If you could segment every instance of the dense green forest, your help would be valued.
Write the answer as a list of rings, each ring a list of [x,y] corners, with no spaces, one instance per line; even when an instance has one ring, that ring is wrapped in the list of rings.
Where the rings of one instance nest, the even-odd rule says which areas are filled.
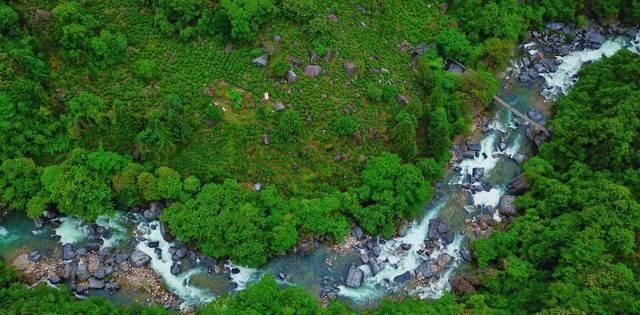
[[[516,45],[530,29],[540,29],[545,21],[556,20],[585,25],[590,18],[601,24],[640,20],[639,0],[528,0],[376,1],[264,0],[179,1],[157,0],[55,1],[1,1],[0,7],[0,208],[36,217],[49,207],[87,220],[157,200],[170,201],[162,216],[174,235],[214,257],[230,258],[243,265],[260,266],[271,256],[289,252],[302,237],[315,236],[338,241],[348,234],[353,221],[371,234],[392,235],[399,220],[413,216],[434,193],[432,183],[442,178],[453,136],[468,133],[473,116],[484,111],[499,87],[494,75],[504,69]],[[458,301],[451,295],[436,301],[382,302],[380,314],[488,312],[493,313],[639,313],[637,244],[640,185],[639,89],[640,61],[631,53],[623,53],[584,69],[574,90],[555,105],[554,136],[524,168],[533,189],[518,199],[519,207],[527,210],[505,230],[474,244],[478,267],[485,274],[478,293]],[[202,313],[351,313],[346,306],[336,303],[321,311],[316,301],[295,288],[279,290],[273,280],[267,279],[244,292],[212,303]],[[47,303],[70,306],[64,313],[143,312],[116,308],[97,298],[77,302],[64,292],[44,288],[28,291],[2,268],[2,306],[10,314],[45,312]],[[446,73],[442,62],[453,58],[476,70],[462,75]],[[320,74],[307,72],[306,65],[320,65]]]

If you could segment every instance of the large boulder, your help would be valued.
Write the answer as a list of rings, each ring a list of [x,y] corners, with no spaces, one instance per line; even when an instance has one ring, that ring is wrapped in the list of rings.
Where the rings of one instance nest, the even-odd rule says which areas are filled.
[[[523,174],[521,174],[513,179],[509,184],[508,187],[510,192],[515,194],[519,194],[524,192],[529,189],[530,186]]]
[[[357,68],[356,64],[351,61],[348,61],[344,63],[344,69],[347,75],[350,76],[357,74]]]
[[[411,280],[412,276],[412,272],[408,271],[404,273],[395,277],[393,280],[394,282],[399,283],[403,283],[408,281]]]
[[[90,279],[89,277],[89,282],[88,284],[90,289],[102,289],[105,287],[105,283],[104,280],[98,279],[91,277]]]
[[[353,264],[352,264],[348,271],[345,281],[345,285],[348,287],[355,288],[359,288],[362,284],[364,277],[364,272]]]
[[[269,60],[269,56],[268,54],[264,54],[252,60],[252,63],[259,66],[266,66]]]
[[[454,277],[449,280],[451,287],[452,292],[453,292],[460,295],[475,293],[476,291],[472,284],[468,282],[468,281],[461,277]]]
[[[62,246],[62,259],[65,260],[70,260],[76,257],[76,253],[73,248],[72,244],[68,243],[67,243]]]
[[[41,254],[37,251],[33,251],[28,254],[28,260],[32,262],[38,262],[41,258]]]
[[[87,264],[81,262],[78,265],[75,273],[78,280],[83,281],[87,280],[90,276],[90,274],[87,268]]]
[[[182,271],[181,268],[180,264],[176,262],[174,262],[171,266],[170,271],[173,275],[177,275],[178,274]]]
[[[517,212],[514,202],[515,202],[515,196],[511,195],[504,195],[500,198],[499,203],[499,210],[500,214],[507,216],[514,216],[518,213]]]
[[[421,275],[425,278],[431,278],[435,275],[432,269],[431,261],[427,259],[427,261],[422,262],[415,271],[416,273]]]
[[[141,267],[147,264],[151,259],[152,258],[145,253],[139,250],[135,250],[130,256],[131,262],[134,267]]]
[[[295,72],[292,70],[288,70],[287,73],[286,77],[287,79],[287,83],[292,83],[296,81],[297,80],[297,76]]]
[[[307,76],[314,78],[320,75],[322,71],[322,67],[318,65],[307,65],[304,69],[304,74]]]

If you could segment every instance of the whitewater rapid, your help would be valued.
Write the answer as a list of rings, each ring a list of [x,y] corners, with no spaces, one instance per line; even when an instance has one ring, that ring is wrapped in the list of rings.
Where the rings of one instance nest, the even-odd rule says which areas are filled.
[[[586,63],[590,63],[598,60],[604,57],[610,57],[620,50],[625,48],[636,53],[640,53],[640,33],[638,33],[634,39],[629,41],[622,37],[608,40],[598,49],[587,49],[573,52],[563,57],[555,57],[562,62],[558,67],[557,71],[552,73],[545,73],[541,74],[546,83],[546,88],[542,91],[542,95],[548,99],[553,100],[562,95],[566,95],[571,87],[576,83],[578,79],[577,75],[582,66]]]

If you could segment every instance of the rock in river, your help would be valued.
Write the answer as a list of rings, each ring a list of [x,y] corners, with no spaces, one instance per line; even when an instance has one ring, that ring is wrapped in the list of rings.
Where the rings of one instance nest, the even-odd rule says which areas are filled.
[[[68,243],[67,243],[62,246],[62,256],[63,260],[70,260],[76,257],[76,254],[72,246],[72,244]]]
[[[507,216],[515,216],[517,212],[516,213],[516,208],[514,203],[515,199],[515,196],[509,195],[505,195],[500,198],[499,203],[499,210],[500,214]]]
[[[135,267],[141,267],[148,263],[151,259],[151,257],[139,250],[135,250],[130,256],[132,264]]]
[[[403,283],[409,281],[412,277],[412,273],[409,271],[395,277],[393,280],[397,283]]]
[[[364,276],[364,272],[353,264],[352,264],[348,271],[345,281],[345,285],[348,287],[355,288],[359,288],[362,284],[362,283]]]

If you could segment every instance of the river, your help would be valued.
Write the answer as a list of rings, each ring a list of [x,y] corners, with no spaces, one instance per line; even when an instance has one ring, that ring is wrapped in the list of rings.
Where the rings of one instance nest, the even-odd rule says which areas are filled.
[[[361,254],[367,253],[362,241],[339,252],[323,244],[308,256],[290,255],[274,258],[263,268],[253,269],[236,266],[231,261],[224,264],[225,273],[209,272],[199,262],[197,257],[181,265],[182,272],[177,275],[171,273],[172,260],[169,252],[174,243],[163,239],[158,222],[145,220],[143,216],[120,212],[113,218],[101,217],[96,223],[110,231],[102,238],[104,247],[114,247],[129,252],[135,248],[152,257],[149,264],[161,277],[168,289],[180,298],[185,305],[197,305],[210,301],[227,292],[244,289],[265,275],[271,274],[284,285],[298,285],[316,297],[331,293],[357,307],[367,307],[385,296],[406,294],[423,298],[437,298],[449,289],[449,279],[464,263],[462,252],[474,234],[468,223],[482,213],[499,223],[503,219],[496,209],[501,196],[508,193],[507,184],[520,173],[520,167],[512,158],[516,153],[529,157],[534,153],[525,131],[526,127],[509,112],[495,104],[492,118],[482,131],[477,132],[467,141],[481,145],[479,153],[456,163],[448,170],[445,178],[439,185],[439,194],[408,227],[402,236],[377,243],[380,251],[376,259],[379,269],[374,276],[370,264],[363,264]],[[607,40],[600,48],[575,51],[563,57],[557,57],[561,61],[556,72],[542,75],[543,80],[525,84],[519,83],[513,70],[520,67],[515,60],[504,76],[501,97],[524,113],[533,108],[549,119],[551,102],[571,87],[576,81],[575,75],[583,64],[610,55],[625,47],[638,52],[639,37],[630,43],[620,38]],[[71,218],[62,218],[60,225],[55,228],[49,225],[36,230],[32,221],[19,214],[12,214],[0,220],[0,256],[10,260],[18,252],[37,250],[45,255],[53,255],[63,243],[70,243],[78,247],[86,243],[89,237],[90,224]],[[429,223],[434,217],[446,222],[448,239],[439,239],[429,243],[429,249],[425,251],[425,241],[429,232]],[[105,296],[117,304],[144,300],[140,293],[129,292],[125,289],[112,295],[97,290],[96,294]],[[434,276],[416,281],[414,271],[426,261],[436,264],[441,259],[446,261]],[[476,168],[484,168],[482,179],[486,187],[472,194],[462,186]],[[365,278],[359,288],[345,287],[344,279],[352,265],[360,269]],[[149,247],[149,241],[158,241],[157,246]],[[136,237],[143,237],[146,241],[135,242]],[[499,149],[500,142],[506,144],[506,148]],[[410,279],[402,278],[409,273]]]

